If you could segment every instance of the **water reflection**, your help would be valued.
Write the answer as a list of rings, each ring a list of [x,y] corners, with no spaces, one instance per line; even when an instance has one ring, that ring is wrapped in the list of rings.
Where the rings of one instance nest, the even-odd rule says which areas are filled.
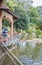
[[[6,57],[2,65],[14,65],[10,58],[7,56]]]
[[[27,43],[23,42],[21,43],[17,43],[17,47],[14,51],[13,49],[12,51],[17,57],[24,65],[40,65],[40,62],[42,65],[42,44],[40,43]]]
[[[42,65],[42,44],[40,43],[28,42],[27,43],[22,41],[23,42],[20,42],[16,43],[16,49],[14,49],[12,50],[13,54],[15,54],[16,57],[25,65]],[[4,62],[5,62],[5,63],[2,65],[8,65],[9,64],[10,65],[14,65],[9,61],[10,59],[9,60],[7,56]],[[7,63],[7,64],[5,64],[6,62]],[[7,59],[8,59],[8,60],[7,61]]]
[[[42,48],[42,44],[36,44],[35,48],[34,49],[32,57],[33,59],[37,59],[38,60],[42,58],[42,50],[41,52]]]

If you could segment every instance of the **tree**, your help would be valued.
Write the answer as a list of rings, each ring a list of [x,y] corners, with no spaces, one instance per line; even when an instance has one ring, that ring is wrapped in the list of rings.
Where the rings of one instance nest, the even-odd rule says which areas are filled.
[[[36,8],[29,6],[29,9],[28,7],[29,3],[32,1],[27,0],[29,1],[25,0],[27,1],[22,0],[22,2],[19,0],[10,0],[12,1],[8,0],[9,1],[6,0],[5,3],[5,4],[9,6],[12,11],[17,15],[19,19],[15,21],[15,23],[14,24],[17,29],[21,29],[25,30],[29,28],[30,27],[29,24],[31,25],[34,24],[32,25],[37,25],[39,20],[39,14],[37,8]],[[22,3],[26,3],[25,2],[27,3],[25,4]],[[26,5],[26,7],[24,6]],[[25,8],[27,7],[27,9]],[[12,4],[12,5],[11,6],[11,4]],[[25,9],[26,9],[26,10],[25,11]],[[28,5],[27,4],[28,3]]]
[[[38,6],[40,7],[37,7],[39,14],[40,15],[38,27],[42,30],[42,6]]]
[[[29,13],[28,11],[30,18],[30,22],[34,24],[37,24],[39,20],[39,14],[37,8],[33,7],[30,7],[29,9]]]

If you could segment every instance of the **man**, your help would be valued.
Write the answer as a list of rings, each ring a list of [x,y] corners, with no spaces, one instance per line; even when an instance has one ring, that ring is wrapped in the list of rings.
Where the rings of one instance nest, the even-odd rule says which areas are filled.
[[[2,33],[3,37],[7,37],[8,33],[7,35],[8,31],[8,30],[6,26],[5,26]]]

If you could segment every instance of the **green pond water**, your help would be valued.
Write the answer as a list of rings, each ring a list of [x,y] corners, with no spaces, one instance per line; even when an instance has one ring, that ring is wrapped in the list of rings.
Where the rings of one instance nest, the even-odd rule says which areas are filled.
[[[36,43],[30,42],[32,43],[26,42],[28,43],[23,42],[21,43],[16,43],[16,48],[12,50],[12,53],[25,65],[42,65],[42,43]],[[14,65],[8,56],[6,56],[5,61],[4,59],[3,65]],[[18,64],[17,63],[17,65],[18,65]]]

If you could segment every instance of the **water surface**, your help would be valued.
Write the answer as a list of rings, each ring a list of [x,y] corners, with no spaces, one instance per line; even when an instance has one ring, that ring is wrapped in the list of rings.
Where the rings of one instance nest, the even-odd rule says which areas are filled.
[[[17,43],[17,48],[13,50],[12,51],[21,62],[25,65],[42,65],[42,44],[40,43],[35,43],[31,42],[33,43],[27,43],[23,42],[21,43]]]
[[[19,43],[21,42],[17,43],[16,44],[16,48],[12,50],[12,53],[15,54],[16,57],[25,65],[42,65],[42,43],[37,43],[29,42],[31,43],[27,42],[28,43],[23,42]],[[12,61],[10,61],[10,59],[8,57],[8,55],[4,61],[4,64],[3,65],[13,65]],[[6,64],[6,63],[7,63],[8,64]]]

